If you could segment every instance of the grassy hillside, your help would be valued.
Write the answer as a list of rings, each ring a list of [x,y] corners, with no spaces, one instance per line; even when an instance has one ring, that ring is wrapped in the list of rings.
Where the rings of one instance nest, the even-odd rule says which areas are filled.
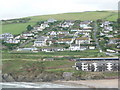
[[[112,21],[116,21],[118,16],[116,15],[118,15],[117,11],[94,11],[90,12],[82,12],[74,13],[70,13],[56,14],[48,15],[34,16],[28,18],[32,18],[31,19],[29,22],[25,23],[10,24],[3,25],[2,32],[2,33],[6,33],[8,32],[14,34],[19,34],[24,31],[26,30],[26,26],[30,24],[30,25],[34,25],[37,21],[48,20],[46,19],[53,18],[59,20],[83,20],[81,21],[86,20],[91,20],[104,19]]]
[[[73,13],[67,13],[59,14],[49,15],[35,16],[29,18],[33,18],[32,19],[31,21],[46,20],[50,18],[53,18],[59,20],[93,20],[102,19],[111,15],[112,14],[118,15],[117,14],[117,12],[105,11],[95,11],[91,12],[87,12]],[[116,20],[117,18],[118,17],[113,18]]]
[[[14,35],[19,34],[26,30],[27,25],[30,25],[28,24],[33,25],[36,23],[32,23],[30,22],[28,23],[22,23],[10,24],[2,25],[2,33],[7,33],[8,32],[14,34]]]

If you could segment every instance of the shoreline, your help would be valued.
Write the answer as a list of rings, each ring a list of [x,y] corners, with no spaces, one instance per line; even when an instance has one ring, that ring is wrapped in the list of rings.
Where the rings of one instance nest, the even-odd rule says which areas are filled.
[[[76,85],[80,85],[85,86],[91,88],[118,88],[118,79],[104,79],[100,80],[85,80],[71,81],[73,80],[67,81],[62,80],[64,81],[62,81],[60,80],[52,82],[54,83],[58,84],[56,83],[61,84],[65,84],[69,85],[67,84],[71,85],[69,84]]]

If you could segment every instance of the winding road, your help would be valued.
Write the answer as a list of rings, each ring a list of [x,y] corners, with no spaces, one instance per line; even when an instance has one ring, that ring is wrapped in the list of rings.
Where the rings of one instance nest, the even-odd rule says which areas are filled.
[[[96,37],[98,29],[97,21],[95,21],[94,24],[94,31],[93,29],[94,33],[94,39],[98,49],[99,49],[99,52],[102,52],[106,54],[107,55],[112,56],[116,56],[116,53],[110,53],[103,51],[100,45],[99,44],[98,38]]]

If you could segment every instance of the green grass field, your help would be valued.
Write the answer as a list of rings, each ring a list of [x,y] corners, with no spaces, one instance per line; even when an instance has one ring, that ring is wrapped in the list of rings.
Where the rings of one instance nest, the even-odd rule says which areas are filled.
[[[11,62],[10,60],[8,61],[3,61],[3,66],[4,64],[3,68],[3,72],[6,72],[4,73],[8,72],[12,72],[20,70],[23,66],[28,64],[35,63],[39,64],[39,61],[33,62],[35,61],[21,61],[23,60],[19,61],[21,60],[17,61],[19,60],[14,60],[14,62]],[[46,70],[51,71],[49,70],[63,69],[63,68],[66,69],[72,69],[71,65],[72,66],[73,66],[75,62],[71,62],[67,60],[61,60],[57,61],[44,61],[44,63]],[[67,66],[66,64],[67,62]],[[8,68],[9,66],[9,70]]]
[[[11,24],[2,25],[2,33],[10,33],[15,34],[13,35],[19,34],[26,30],[27,25],[34,25],[36,23],[32,23],[31,22],[27,23],[23,23]]]
[[[19,34],[24,31],[26,30],[26,26],[29,25],[33,25],[37,23],[35,22],[41,21],[48,20],[46,19],[53,18],[59,20],[83,20],[81,21],[88,20],[93,20],[102,19],[106,18],[104,19],[111,21],[116,21],[118,17],[117,15],[118,15],[117,11],[94,11],[90,12],[85,12],[71,13],[55,14],[50,15],[46,15],[34,16],[28,18],[32,18],[31,19],[28,23],[11,24],[3,25],[2,28],[2,33],[10,33],[15,34],[13,35]]]
[[[50,18],[53,18],[59,20],[84,20],[82,21],[87,20],[94,20],[101,19],[107,17],[113,13],[115,13],[113,14],[117,15],[117,12],[103,11],[95,11],[91,12],[87,12],[73,13],[69,13],[57,14],[49,15],[35,16],[29,18],[33,18],[30,20],[34,22],[35,21],[42,20],[46,20]],[[116,15],[115,17],[113,15],[114,19],[115,21],[117,19]],[[110,17],[109,20],[111,19]]]
[[[3,61],[6,60],[25,60],[32,61],[30,60],[35,61],[33,60],[37,61],[38,59],[38,61],[44,58],[55,58],[55,60],[66,60],[67,59],[68,61],[68,56],[70,58],[77,57],[75,58],[88,57],[107,57],[105,54],[101,53],[100,54],[98,50],[87,50],[85,51],[76,51],[68,52],[70,51],[60,52],[46,52],[32,53],[19,53],[15,52],[17,53],[12,53],[4,52],[2,53],[2,57]]]
[[[117,19],[118,18],[118,14],[114,14],[113,16],[107,18],[106,20],[113,21]]]

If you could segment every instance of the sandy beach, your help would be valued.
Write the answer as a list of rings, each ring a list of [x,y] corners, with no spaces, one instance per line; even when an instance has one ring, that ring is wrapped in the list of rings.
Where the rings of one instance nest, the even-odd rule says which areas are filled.
[[[69,84],[73,84],[86,86],[92,88],[118,88],[118,79],[105,79],[103,80],[86,80],[72,81],[55,81],[55,83]]]

